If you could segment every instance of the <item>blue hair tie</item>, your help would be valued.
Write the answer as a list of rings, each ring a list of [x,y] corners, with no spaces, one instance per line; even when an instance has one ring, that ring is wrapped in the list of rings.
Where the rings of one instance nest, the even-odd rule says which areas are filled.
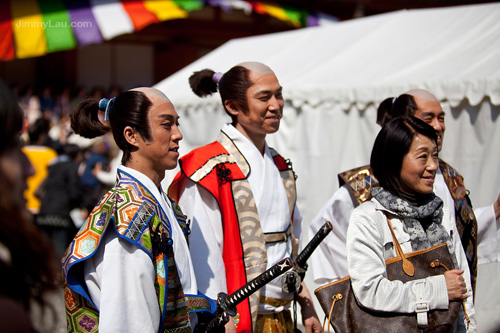
[[[112,106],[114,104],[115,98],[116,97],[114,97],[110,99],[102,98],[99,102],[99,110],[100,110],[105,112],[104,119],[105,121],[109,121],[109,110]]]

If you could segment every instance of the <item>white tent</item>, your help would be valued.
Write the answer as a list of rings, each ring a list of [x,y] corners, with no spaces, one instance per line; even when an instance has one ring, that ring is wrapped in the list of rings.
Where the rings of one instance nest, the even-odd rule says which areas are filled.
[[[298,177],[298,203],[306,224],[338,187],[337,173],[368,163],[373,141],[379,129],[375,122],[377,105],[385,98],[398,95],[412,88],[422,88],[431,91],[441,102],[446,114],[446,130],[443,150],[440,156],[460,171],[464,178],[474,205],[478,207],[491,204],[498,196],[500,187],[500,3],[489,4],[418,10],[405,10],[318,27],[254,37],[232,40],[156,85],[170,97],[180,115],[184,139],[181,143],[181,153],[215,140],[222,123],[228,120],[224,114],[218,95],[203,99],[197,97],[189,90],[188,79],[192,72],[206,68],[224,72],[234,65],[244,61],[260,61],[272,67],[281,82],[286,103],[284,115],[279,132],[268,137],[268,143],[286,157],[291,159]],[[488,311],[500,313],[500,305],[497,301]],[[164,182],[168,182],[173,175],[169,174]],[[479,289],[476,301],[482,297]]]

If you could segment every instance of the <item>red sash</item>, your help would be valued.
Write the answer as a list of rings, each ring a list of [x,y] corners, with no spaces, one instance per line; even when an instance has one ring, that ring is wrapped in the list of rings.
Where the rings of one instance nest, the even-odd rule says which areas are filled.
[[[180,191],[185,187],[185,182],[188,178],[204,188],[211,193],[218,203],[222,219],[224,243],[223,252],[223,258],[225,266],[228,294],[232,293],[248,282],[245,269],[243,247],[240,232],[240,228],[232,190],[231,181],[245,179],[248,175],[243,172],[225,148],[217,141],[216,141],[203,147],[194,150],[181,158],[179,162],[181,170],[174,179],[168,191],[171,198],[178,202]],[[237,332],[252,332],[252,319],[249,300],[247,299],[236,306],[240,318],[237,327]],[[290,170],[290,166],[282,156],[278,155],[273,157],[275,163],[280,171]]]

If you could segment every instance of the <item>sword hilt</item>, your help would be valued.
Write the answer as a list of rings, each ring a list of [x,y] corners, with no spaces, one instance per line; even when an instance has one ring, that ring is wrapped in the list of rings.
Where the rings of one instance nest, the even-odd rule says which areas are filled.
[[[296,266],[301,269],[306,269],[307,265],[305,264],[314,251],[328,234],[330,233],[333,228],[331,222],[327,221],[325,223],[318,231],[306,246],[297,256],[294,261]]]
[[[328,234],[330,233],[333,228],[332,224],[328,220],[318,231],[302,251],[295,257],[294,264],[294,270],[286,273],[282,278],[281,283],[283,291],[290,293],[300,293],[301,289],[301,283],[304,279],[307,268],[307,261],[314,251]]]
[[[237,312],[236,306],[251,295],[271,281],[293,267],[292,259],[288,258],[285,258],[271,267],[267,270],[228,296],[228,295],[222,292],[218,294],[218,306],[215,314],[215,318],[207,324],[206,332],[212,332],[225,325],[229,320],[229,316],[235,316]]]
[[[226,305],[229,307],[234,307],[262,287],[280,275],[292,268],[293,264],[290,258],[285,258],[255,278],[245,285],[228,296],[226,300]]]

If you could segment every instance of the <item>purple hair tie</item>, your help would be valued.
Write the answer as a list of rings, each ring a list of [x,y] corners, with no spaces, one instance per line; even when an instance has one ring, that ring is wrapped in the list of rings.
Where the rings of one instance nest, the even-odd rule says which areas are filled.
[[[213,74],[212,78],[213,82],[216,82],[214,83],[219,84],[219,82],[223,75],[223,73],[219,72],[217,72]]]
[[[399,97],[394,97],[392,100],[392,104],[394,104],[394,103],[397,99]]]
[[[105,112],[104,116],[104,120],[107,121],[109,121],[109,110],[114,103],[115,99],[115,97],[114,97],[110,99],[102,98],[99,102],[99,110],[100,110]]]

